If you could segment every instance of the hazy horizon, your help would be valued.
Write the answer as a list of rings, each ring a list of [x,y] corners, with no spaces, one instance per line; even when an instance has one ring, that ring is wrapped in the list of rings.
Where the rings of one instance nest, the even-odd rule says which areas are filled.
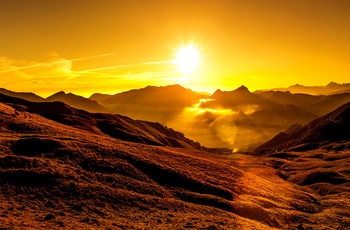
[[[350,82],[344,82],[342,83],[331,81],[324,85],[304,85],[297,83],[291,85],[267,88],[263,88],[255,89],[253,90],[246,85],[240,85],[236,87],[230,88],[226,87],[228,88],[226,90],[219,88],[213,89],[215,90],[209,91],[197,90],[193,88],[187,87],[181,84],[158,85],[148,85],[140,86],[137,88],[126,88],[121,90],[115,91],[111,91],[107,92],[103,91],[97,91],[99,90],[83,93],[82,93],[60,89],[59,90],[50,92],[44,93],[37,92],[34,88],[31,92],[30,90],[25,91],[15,90],[10,88],[2,87],[1,88],[12,91],[18,93],[33,93],[43,98],[46,98],[55,94],[59,92],[65,92],[66,94],[70,93],[87,98],[91,97],[94,94],[99,93],[109,95],[113,95],[133,90],[138,90],[143,89],[150,86],[151,87],[165,87],[170,86],[179,85],[184,88],[187,89],[200,93],[206,93],[210,95],[212,95],[216,90],[229,91],[233,91],[243,86],[247,87],[250,92],[261,91],[275,90],[282,89],[286,89],[289,87],[294,86],[298,86],[298,85],[306,87],[324,87],[328,85],[330,83],[335,83],[340,85],[345,84],[350,84]]]

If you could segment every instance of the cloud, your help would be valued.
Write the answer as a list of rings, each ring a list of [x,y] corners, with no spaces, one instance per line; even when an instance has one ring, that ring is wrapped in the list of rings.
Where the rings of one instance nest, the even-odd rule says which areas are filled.
[[[113,92],[135,88],[144,87],[145,85],[174,84],[179,77],[180,73],[176,72],[172,62],[166,59],[154,58],[143,58],[124,60],[116,58],[117,54],[105,54],[69,59],[63,57],[55,53],[50,53],[44,57],[36,61],[17,60],[6,57],[0,57],[0,80],[2,83],[2,87],[17,91],[31,91],[46,96],[61,90],[77,93],[84,91],[84,94],[98,92]]]
[[[27,78],[35,78],[35,76],[42,76],[43,74],[47,75],[58,74],[71,74],[72,64],[70,60],[63,58],[56,54],[51,53],[42,61],[35,61],[13,60],[6,57],[0,57],[0,76],[4,77],[7,73],[11,73],[15,75],[23,76],[27,75]]]
[[[42,64],[51,71],[55,72],[56,73],[60,73],[67,74],[71,73],[72,67],[72,61],[61,57],[55,53],[53,53],[48,56],[46,61],[43,63]]]

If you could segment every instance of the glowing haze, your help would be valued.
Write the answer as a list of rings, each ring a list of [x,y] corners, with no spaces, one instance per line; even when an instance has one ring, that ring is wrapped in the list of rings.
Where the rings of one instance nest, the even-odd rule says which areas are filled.
[[[139,88],[149,85],[159,85],[180,84],[198,91],[231,90],[241,85],[246,85],[250,90],[287,86],[297,83],[308,85],[324,85],[331,81],[342,83],[349,81],[350,47],[350,32],[349,28],[350,16],[350,1],[346,0],[226,0],[211,1],[207,0],[146,0],[72,0],[68,1],[54,0],[0,0],[0,73],[1,87],[16,91],[30,91],[46,96],[60,90],[68,91],[87,96],[95,92],[114,93],[134,88]]]

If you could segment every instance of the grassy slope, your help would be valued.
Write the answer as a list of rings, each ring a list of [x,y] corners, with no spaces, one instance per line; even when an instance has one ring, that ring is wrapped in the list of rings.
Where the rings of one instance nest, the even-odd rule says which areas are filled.
[[[0,104],[0,227],[36,229],[75,228],[147,229],[154,227],[158,229],[252,229],[289,228],[294,229],[298,227],[307,226],[317,229],[323,229],[350,222],[332,221],[326,216],[339,210],[325,207],[320,202],[321,196],[308,189],[283,180],[278,175],[271,167],[264,166],[265,162],[256,157],[243,155],[214,155],[196,150],[165,147],[158,147],[135,143],[125,142],[64,125],[24,111],[20,112],[7,105]],[[328,205],[336,201],[328,200]]]

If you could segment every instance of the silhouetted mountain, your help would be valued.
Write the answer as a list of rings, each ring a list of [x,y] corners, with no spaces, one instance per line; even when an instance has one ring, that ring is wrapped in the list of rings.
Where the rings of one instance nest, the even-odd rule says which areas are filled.
[[[93,94],[89,97],[89,99],[94,100],[100,103],[101,103],[108,98],[114,95],[106,94],[99,93],[95,93]]]
[[[200,98],[206,97],[206,95],[184,88],[179,85],[171,85],[162,87],[148,86],[144,88],[131,90],[126,92],[119,93],[115,95],[108,97],[104,100],[100,102],[113,112],[129,116],[133,118],[161,122],[163,123],[174,117],[175,114],[181,113],[183,108],[190,106],[198,102]]]
[[[270,103],[257,95],[254,94],[249,91],[248,88],[242,85],[242,86],[232,91],[223,91],[219,90],[219,89],[214,92],[210,98],[211,99],[201,103],[201,107],[208,108],[222,107],[227,108],[235,109],[240,108],[247,106],[253,106],[251,107],[260,106],[265,106],[269,104]]]
[[[0,89],[0,93],[13,97],[21,98],[27,100],[37,102],[41,102],[45,99],[33,93],[27,92],[15,92],[1,88]]]
[[[292,133],[289,128],[289,132],[282,132],[280,133],[270,140],[257,148],[254,152],[258,153],[272,152],[274,151],[291,148],[302,144],[303,147],[302,150],[306,150],[303,148],[314,148],[318,147],[320,143],[325,142],[332,142],[339,141],[350,140],[350,102],[341,106],[335,110],[313,121],[306,125],[301,128],[297,128]]]
[[[65,92],[61,91],[60,91],[46,98],[46,101],[51,102],[56,101],[60,101],[65,103],[73,107],[85,110],[91,112],[97,112],[106,113],[110,112],[109,110],[100,104],[96,101],[80,96],[70,93],[66,94]]]
[[[200,144],[187,138],[183,134],[166,127],[158,123],[155,123],[143,121],[137,121],[121,115],[117,115],[98,113],[90,113],[86,111],[74,108],[67,105],[62,102],[43,102],[39,103],[27,101],[22,99],[10,97],[2,94],[0,94],[0,102],[8,104],[18,109],[19,110],[37,114],[60,123],[84,130],[88,131],[95,134],[104,134],[114,138],[134,142],[160,146],[163,145],[177,147],[190,147],[200,149],[202,148]]]
[[[103,104],[127,104],[140,105],[163,106],[182,107],[189,106],[198,101],[198,99],[202,98],[204,95],[185,88],[179,85],[171,85],[169,86],[160,87],[152,86],[148,86],[144,88],[132,90],[125,92],[119,93],[113,96],[109,97],[102,101]]]

